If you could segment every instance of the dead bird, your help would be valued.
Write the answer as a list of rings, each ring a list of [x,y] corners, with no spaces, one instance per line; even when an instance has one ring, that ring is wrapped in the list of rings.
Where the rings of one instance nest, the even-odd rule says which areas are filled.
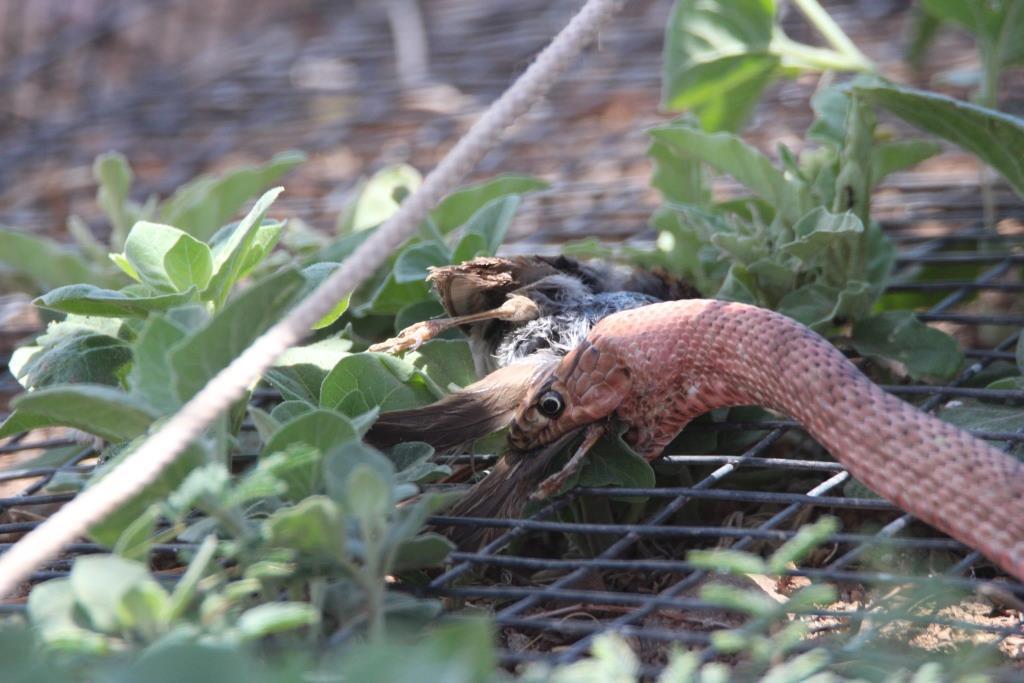
[[[387,447],[408,440],[426,441],[440,451],[449,451],[506,427],[531,382],[584,340],[595,323],[612,313],[658,302],[698,296],[697,292],[683,282],[664,273],[620,267],[601,262],[583,262],[567,257],[520,256],[511,258],[481,257],[456,265],[432,268],[429,279],[449,316],[415,323],[388,340],[370,347],[371,351],[397,353],[412,349],[453,327],[460,327],[468,337],[476,370],[482,379],[428,406],[383,414],[365,438],[372,446]]]
[[[403,441],[425,441],[439,451],[454,451],[509,426],[529,387],[552,370],[563,357],[579,345],[598,321],[613,313],[659,302],[700,296],[690,285],[665,273],[616,266],[602,262],[584,262],[567,257],[521,256],[512,258],[482,257],[460,264],[432,269],[429,278],[449,317],[419,322],[401,331],[396,337],[370,347],[371,351],[398,353],[412,349],[457,325],[467,334],[480,380],[426,407],[384,413],[366,435],[367,442],[382,449]],[[449,511],[451,515],[506,518],[519,516],[531,494],[541,483],[564,442],[533,451],[505,453],[489,472]],[[492,537],[494,530],[482,527],[452,527],[447,533],[463,548],[475,547]]]

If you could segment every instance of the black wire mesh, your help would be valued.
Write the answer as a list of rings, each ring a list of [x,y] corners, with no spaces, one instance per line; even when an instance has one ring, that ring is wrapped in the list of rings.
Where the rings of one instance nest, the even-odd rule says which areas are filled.
[[[487,103],[565,21],[575,3],[424,1],[431,41],[431,74],[459,91],[456,107],[406,103],[380,3],[303,3],[300,10],[275,14],[274,3],[259,3],[264,18],[292,31],[267,42],[241,30],[219,36],[221,58],[178,73],[147,59],[115,89],[98,79],[110,41],[150,20],[159,35],[161,16],[187,3],[152,0],[146,3],[115,3],[35,50],[29,40],[17,56],[7,52],[0,85],[74,91],[74,106],[0,120],[0,219],[31,231],[48,232],[56,222],[46,193],[32,194],[21,180],[48,163],[85,166],[96,153],[115,146],[157,170],[140,170],[144,190],[164,192],[238,149],[261,158],[290,146],[326,156],[311,186],[290,193],[281,210],[327,226],[358,173],[398,159],[429,167]],[[737,622],[695,594],[709,576],[684,560],[687,548],[721,546],[762,552],[791,537],[796,527],[827,512],[843,518],[845,530],[830,540],[832,555],[791,569],[788,580],[830,581],[843,587],[845,600],[811,614],[816,634],[850,633],[878,618],[878,603],[856,597],[870,588],[918,586],[1018,606],[1024,601],[1024,586],[999,575],[983,558],[876,498],[857,493],[844,469],[821,453],[792,420],[759,417],[693,425],[691,435],[758,436],[734,453],[669,454],[657,466],[670,480],[685,468],[698,475],[686,484],[640,489],[579,488],[519,521],[437,517],[435,524],[499,527],[503,534],[478,552],[457,552],[426,588],[405,588],[445,599],[452,611],[466,605],[491,610],[501,631],[504,663],[571,661],[585,652],[597,634],[615,630],[631,639],[651,672],[663,663],[668,644],[682,644],[714,659],[708,632]],[[555,179],[553,190],[526,201],[509,251],[538,253],[567,238],[589,236],[642,242],[654,195],[648,188],[644,127],[665,120],[656,110],[661,34],[670,0],[638,0],[528,123],[484,160],[481,175],[521,169]],[[920,318],[956,331],[966,349],[968,368],[948,386],[894,385],[885,388],[929,411],[966,398],[1013,406],[1024,401],[1024,392],[986,389],[971,383],[995,364],[1011,362],[1024,316],[1014,297],[1024,289],[1018,273],[1024,260],[1024,206],[1002,187],[995,191],[1004,233],[995,235],[975,222],[981,211],[974,170],[942,168],[938,172],[898,175],[880,190],[873,207],[900,251],[891,294],[928,294],[934,301]],[[0,448],[0,552],[74,494],[60,491],[61,479],[90,473],[95,450],[59,433],[21,435]],[[923,607],[899,617],[909,628],[950,627],[997,641],[1008,656],[1024,661],[1024,628],[1018,608],[995,618]],[[907,3],[832,2],[829,7],[872,58],[898,60],[898,31],[883,19]],[[795,81],[773,88],[753,127],[761,142],[789,138],[808,124],[807,97],[815,84]],[[643,515],[631,523],[585,522],[575,518],[580,507],[613,504],[624,495],[648,500]],[[66,575],[75,556],[104,550],[84,541],[32,576],[33,582]],[[78,206],[93,189],[80,181],[72,191],[62,179],[57,214]],[[14,34],[34,1],[0,3],[8,34]],[[1024,441],[1024,429],[974,432],[1012,449]],[[295,74],[318,63],[341,67],[314,83]],[[0,397],[18,389],[0,357]],[[155,550],[172,558],[185,544],[168,543]],[[0,349],[29,331],[5,330]],[[805,39],[798,19],[789,18],[786,30]],[[338,150],[352,157],[336,170]],[[21,604],[1,604],[0,612],[21,610]],[[214,3],[237,11],[231,0]]]
[[[897,619],[909,629],[942,628],[979,635],[999,644],[1010,659],[1024,660],[1024,625],[1017,609],[1024,600],[1024,585],[999,574],[983,557],[911,518],[887,502],[849,488],[849,475],[802,434],[799,425],[781,416],[695,424],[690,431],[695,439],[703,433],[758,435],[749,446],[734,454],[668,454],[656,466],[671,471],[686,467],[700,474],[692,483],[648,488],[578,488],[520,520],[438,517],[431,521],[440,526],[483,526],[501,529],[501,536],[476,552],[453,552],[449,567],[424,587],[404,587],[424,595],[443,597],[452,611],[467,606],[492,610],[503,636],[502,661],[511,666],[531,661],[570,662],[586,653],[595,635],[613,630],[633,640],[649,672],[657,671],[672,644],[698,649],[705,660],[717,656],[708,633],[736,621],[714,604],[697,597],[697,589],[713,577],[684,560],[688,548],[721,546],[761,553],[792,537],[797,527],[826,513],[839,516],[846,528],[829,540],[830,557],[793,567],[781,581],[833,582],[852,594],[917,587],[934,595],[956,590],[965,602],[1005,602],[1013,607],[1000,618],[977,618],[968,610],[942,611],[947,602],[899,612]],[[994,234],[974,227],[960,233],[925,240],[894,231],[893,238],[901,248],[900,268],[890,291],[916,291],[942,295],[920,318],[954,325],[965,338],[994,325],[1002,337],[990,346],[969,346],[967,368],[951,383],[939,386],[916,384],[885,385],[886,389],[932,412],[952,400],[979,399],[1006,406],[1024,403],[1024,392],[974,387],[970,381],[995,363],[1011,362],[1024,318],[1013,301],[985,302],[983,296],[1019,292],[1024,234]],[[56,476],[89,473],[93,447],[70,439],[23,435],[0,448],[0,486],[26,485],[0,499],[0,551],[74,494],[49,491]],[[885,618],[885,609],[861,596],[807,614],[818,637],[848,632]],[[646,498],[645,515],[630,523],[580,521],[572,510],[625,498]],[[900,282],[900,275],[928,263],[975,266],[977,277]],[[81,541],[32,577],[33,582],[66,575],[75,555],[104,551],[97,545]],[[59,465],[11,467],[7,463],[30,452],[66,450]],[[1012,450],[1024,442],[1024,423],[1020,429],[973,431]],[[188,544],[168,543],[155,550],[169,557]],[[21,605],[5,604],[0,611],[21,610]]]

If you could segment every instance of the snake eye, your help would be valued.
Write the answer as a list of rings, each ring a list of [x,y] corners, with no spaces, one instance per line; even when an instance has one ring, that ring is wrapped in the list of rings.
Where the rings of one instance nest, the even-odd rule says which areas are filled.
[[[555,418],[559,416],[564,408],[564,404],[562,396],[557,391],[546,391],[539,399],[537,403],[537,409],[543,415],[549,418]]]

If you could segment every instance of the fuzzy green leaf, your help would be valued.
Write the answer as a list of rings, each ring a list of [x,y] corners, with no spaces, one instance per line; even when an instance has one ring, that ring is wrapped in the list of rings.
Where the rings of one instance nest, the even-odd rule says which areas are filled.
[[[88,383],[115,386],[119,383],[119,373],[125,364],[132,361],[132,352],[123,341],[107,335],[95,334],[79,329],[72,334],[63,335],[34,352],[21,367],[17,375],[25,388],[37,388],[64,383]]]
[[[386,167],[377,172],[368,180],[362,183],[355,201],[339,216],[337,231],[339,235],[347,235],[364,231],[380,225],[398,210],[401,200],[416,190],[422,182],[422,176],[416,169],[407,165],[401,164]]]
[[[791,222],[798,220],[810,207],[806,189],[787,180],[782,171],[776,168],[766,156],[734,135],[727,133],[709,133],[681,125],[669,125],[651,129],[649,133],[656,140],[672,146],[677,154],[685,158],[695,158],[718,170],[734,177],[758,196],[775,206],[778,212]]]
[[[104,284],[110,277],[98,269],[94,270],[81,255],[53,241],[0,226],[0,273],[7,271],[28,278],[37,291],[80,283]]]
[[[154,311],[162,311],[189,303],[196,299],[197,291],[194,287],[180,293],[159,294],[151,295],[131,293],[131,288],[127,291],[115,291],[88,284],[77,284],[60,287],[34,300],[34,304],[42,308],[65,313],[89,316],[114,317],[145,317]]]
[[[346,416],[331,410],[318,409],[301,414],[282,425],[278,431],[272,436],[263,449],[263,454],[267,455],[282,451],[295,444],[302,443],[318,448],[324,453],[343,443],[360,437],[356,428]]]
[[[210,248],[190,235],[172,226],[142,221],[133,226],[125,243],[124,258],[141,281],[159,291],[183,291],[193,286],[201,290],[206,288],[212,274],[213,262]]]
[[[775,10],[774,0],[676,0],[666,28],[662,80],[662,105],[673,110],[691,109],[698,115],[705,130],[737,130],[748,117],[763,90],[779,74],[780,58],[771,49]]]
[[[339,410],[353,417],[376,407],[383,411],[416,407],[431,402],[436,398],[412,364],[389,355],[376,353],[360,353],[343,358],[324,379],[320,392],[320,406]]]
[[[468,186],[445,197],[431,214],[431,218],[441,233],[445,234],[464,224],[483,207],[495,199],[547,189],[550,184],[532,176],[511,174],[499,176],[491,180]]]
[[[219,178],[201,176],[180,187],[161,207],[162,222],[178,227],[200,240],[206,241],[254,196],[275,182],[287,172],[305,160],[306,156],[302,152],[290,151],[279,154],[264,165],[242,168],[230,171]]]
[[[115,442],[131,439],[143,433],[157,416],[153,410],[125,392],[108,386],[87,384],[51,386],[21,395],[13,400],[12,404],[16,411],[0,428],[0,437],[10,435],[18,422],[15,418],[32,420],[34,426],[66,426],[73,427]]]
[[[954,338],[919,321],[912,311],[890,311],[859,321],[854,325],[851,343],[858,352],[868,357],[883,358],[896,361],[904,366],[908,375],[915,379],[933,378],[938,379],[948,379],[955,375],[963,361],[963,353]]]
[[[300,553],[300,561],[314,561],[318,560],[337,561],[344,560],[347,534],[344,512],[336,503],[326,496],[314,495],[303,500],[294,506],[277,510],[262,525],[264,537],[274,546],[292,549]]]
[[[888,110],[914,126],[952,142],[974,154],[1000,172],[1018,194],[1024,197],[1024,119],[938,94],[890,84],[866,85],[859,86],[855,89],[871,102]]]
[[[182,400],[190,399],[206,382],[238,356],[257,337],[279,318],[292,303],[304,280],[294,269],[287,268],[253,285],[231,301],[208,323],[174,348],[171,358],[175,378],[174,389]]]
[[[278,187],[268,191],[259,198],[249,212],[224,241],[219,245],[214,254],[213,273],[207,288],[203,292],[203,298],[212,301],[218,306],[223,304],[232,288],[243,273],[243,269],[246,265],[258,231],[271,205],[284,188]]]
[[[239,618],[237,626],[245,639],[255,639],[316,624],[320,619],[320,613],[314,606],[304,602],[275,602],[256,606],[245,611]]]

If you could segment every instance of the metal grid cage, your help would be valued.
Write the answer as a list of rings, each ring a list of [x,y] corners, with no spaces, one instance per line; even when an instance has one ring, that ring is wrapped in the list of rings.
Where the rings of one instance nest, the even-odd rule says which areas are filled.
[[[450,566],[425,585],[400,588],[444,599],[452,611],[466,606],[491,610],[501,631],[504,664],[572,661],[586,652],[595,635],[614,630],[630,638],[651,674],[659,669],[671,644],[697,649],[706,660],[720,656],[710,642],[709,630],[739,623],[695,593],[710,577],[684,560],[688,548],[721,546],[762,552],[791,537],[798,525],[830,512],[845,522],[826,550],[788,572],[788,581],[827,581],[843,586],[843,601],[809,614],[816,637],[849,635],[880,618],[876,606],[863,597],[870,588],[919,586],[1011,606],[997,617],[971,620],[927,600],[898,616],[908,629],[949,628],[997,643],[1018,668],[1024,659],[1023,586],[998,575],[984,559],[878,499],[857,492],[843,468],[831,460],[790,420],[762,417],[695,424],[688,432],[695,438],[711,433],[747,442],[733,453],[668,454],[655,467],[675,485],[646,489],[578,488],[518,521],[436,517],[436,525],[487,525],[503,532],[479,552],[454,552]],[[19,55],[8,54],[0,83],[12,88],[40,82],[75,92],[74,115],[3,120],[0,176],[44,164],[47,158],[82,165],[104,146],[145,148],[168,163],[148,176],[146,190],[167,191],[237,146],[260,157],[292,145],[323,155],[348,144],[358,171],[401,157],[427,167],[562,23],[572,8],[563,3],[532,2],[424,3],[445,18],[432,29],[432,72],[466,96],[452,112],[399,105],[402,92],[382,16],[374,15],[372,3],[344,6],[311,0],[289,18],[298,25],[313,15],[326,30],[301,44],[273,43],[288,58],[257,60],[237,37],[213,36],[230,58],[197,65],[179,81],[149,63],[111,93],[94,76],[102,71],[104,43],[178,7],[202,4],[237,10],[232,0],[197,3],[150,0],[129,11],[117,2],[36,50],[28,40]],[[669,0],[637,0],[622,23],[602,37],[602,45],[515,137],[486,158],[481,173],[522,169],[556,178],[554,190],[528,201],[513,230],[512,252],[537,252],[552,248],[551,241],[587,234],[612,239],[632,238],[646,222],[652,198],[644,171],[635,171],[646,141],[642,128],[663,119],[635,112],[655,110],[661,32]],[[1024,392],[986,389],[973,383],[997,363],[1012,362],[1024,315],[1011,299],[1024,290],[1019,271],[1024,259],[1024,206],[998,191],[1002,231],[996,235],[974,222],[981,212],[972,171],[959,173],[896,176],[878,195],[874,208],[901,251],[891,293],[929,293],[935,302],[920,318],[958,332],[966,349],[968,368],[948,386],[901,384],[885,388],[933,412],[950,401],[972,399],[1011,405],[1024,401]],[[52,488],[63,476],[89,473],[95,450],[62,434],[23,434],[0,447],[0,520],[0,552],[72,495]],[[876,59],[897,49],[892,22],[878,23],[904,2],[861,3],[836,0],[829,7]],[[769,92],[767,110],[784,116],[761,116],[755,129],[768,141],[806,126],[808,84],[789,82]],[[288,65],[322,56],[360,64],[355,80],[306,88],[293,81]],[[339,209],[338,177],[327,176],[284,203],[285,211],[316,221]],[[24,186],[12,183],[13,191],[0,195],[0,217],[43,233],[53,217],[43,201],[10,200]],[[580,506],[620,505],[623,495],[646,501],[632,523],[579,521]],[[32,577],[33,582],[66,575],[75,556],[104,549],[81,542]],[[12,36],[34,5],[49,7],[50,0],[0,3]],[[1024,426],[974,433],[1016,450],[1024,439]],[[359,103],[326,124],[317,114],[357,95]],[[17,386],[0,357],[0,396],[15,393]],[[172,559],[186,544],[169,542],[154,550]],[[256,3],[264,22],[274,17],[274,2]],[[59,466],[35,455],[62,448]],[[31,330],[8,329],[0,341],[24,338]],[[800,26],[789,20],[786,31],[799,38]],[[1,604],[0,612],[19,611],[21,604]],[[928,279],[909,278],[926,268]],[[79,182],[78,196],[93,191]],[[694,476],[682,486],[682,470]],[[921,578],[921,568],[940,575]],[[544,144],[557,134],[560,145]]]
[[[804,435],[798,424],[777,416],[695,423],[688,433],[698,441],[702,433],[755,437],[735,454],[668,454],[655,465],[671,479],[684,467],[694,475],[691,483],[650,488],[578,488],[520,520],[438,517],[431,521],[438,526],[484,526],[501,529],[501,536],[476,552],[453,552],[449,566],[426,585],[400,588],[445,599],[451,611],[467,606],[492,611],[502,635],[501,660],[510,667],[530,661],[570,662],[585,654],[597,634],[615,631],[631,639],[651,674],[660,669],[672,644],[699,650],[705,660],[717,657],[709,632],[742,621],[696,595],[696,589],[714,577],[683,560],[691,547],[719,547],[762,552],[792,537],[797,527],[826,513],[838,516],[846,528],[829,540],[825,554],[815,555],[774,581],[783,593],[787,582],[831,582],[843,588],[840,602],[806,614],[817,637],[849,635],[873,621],[899,620],[912,633],[939,627],[997,644],[1011,662],[1024,663],[1024,629],[1018,609],[1024,598],[1024,585],[1004,578],[978,554],[926,527],[887,502],[850,488],[850,476]],[[984,302],[988,294],[1005,297],[1024,291],[1018,272],[1024,260],[1024,234],[997,234],[969,224],[940,237],[920,237],[913,229],[920,224],[910,220],[888,231],[900,249],[897,275],[889,291],[927,293],[939,298],[920,319],[955,326],[966,339],[995,330],[1001,338],[993,344],[968,343],[966,368],[953,382],[940,386],[905,383],[884,388],[930,412],[954,400],[977,399],[1002,404],[1021,404],[1024,392],[981,388],[971,383],[998,362],[1013,362],[1024,315],[1006,301]],[[71,440],[27,435],[0,447],[0,466],[31,450],[66,448],[62,464],[0,471],[0,483],[28,482],[19,493],[0,498],[0,551],[73,494],[49,492],[48,487],[62,473],[88,472],[94,448]],[[950,600],[923,601],[910,610],[884,609],[867,597],[872,591],[915,588],[928,591],[933,598],[949,590],[963,601],[1010,605],[1000,618],[971,619],[969,613],[944,611]],[[577,509],[615,505],[625,497],[647,500],[642,515],[629,523],[580,521]],[[103,551],[94,544],[80,543],[32,577],[33,582],[66,575],[75,555]],[[1018,429],[974,431],[976,435],[1016,450],[1024,440],[1023,423]],[[899,274],[938,264],[940,276],[923,281],[902,281]],[[156,553],[171,556],[188,544],[170,543],[157,546]],[[976,277],[963,278],[963,267],[975,269]],[[3,611],[20,610],[21,605],[7,604]]]
[[[980,554],[940,535],[883,500],[843,488],[851,479],[843,467],[811,448],[797,423],[777,418],[696,426],[688,433],[761,431],[762,435],[738,454],[665,455],[661,462],[693,468],[703,474],[688,486],[644,489],[578,488],[521,521],[500,521],[476,518],[440,518],[442,524],[498,526],[505,533],[478,552],[452,554],[453,567],[433,580],[427,592],[493,608],[506,637],[503,659],[511,664],[540,659],[569,662],[585,654],[595,635],[612,630],[635,639],[641,652],[656,651],[647,663],[652,671],[664,662],[665,642],[699,648],[706,659],[716,655],[700,615],[716,614],[721,607],[692,596],[709,575],[683,560],[686,548],[716,546],[747,550],[770,547],[793,536],[795,527],[828,512],[844,519],[848,530],[835,536],[828,558],[792,569],[788,576],[862,587],[926,585],[930,591],[959,590],[982,596],[994,587],[1024,599],[1024,584],[999,578]],[[904,271],[926,264],[981,266],[978,276],[968,280],[950,278],[893,284],[889,291],[942,293],[941,298],[919,319],[967,327],[998,326],[1002,338],[990,348],[967,348],[967,368],[949,385],[889,385],[884,388],[930,412],[949,401],[967,398],[1011,404],[1024,401],[1024,391],[977,388],[970,382],[998,361],[1013,361],[1024,316],[1019,313],[988,313],[971,304],[979,292],[1019,293],[1024,290],[1017,273],[1024,259],[1022,235],[992,235],[975,227],[928,240],[897,232],[892,237],[902,248],[898,263]],[[937,607],[898,617],[918,626],[932,624],[988,635],[1019,663],[1024,659],[1024,628],[1019,613],[1000,624],[975,623],[943,616]],[[631,524],[595,524],[566,520],[564,513],[571,505],[630,495],[652,499],[644,517]],[[543,555],[544,533],[579,535],[602,539],[601,550],[591,557],[554,558]],[[813,613],[815,620],[831,620],[826,630],[847,631],[872,615],[864,604],[860,607],[830,608]],[[1024,439],[1024,423],[1018,430],[971,432],[1015,451]],[[624,590],[601,577],[630,574]],[[755,512],[750,518],[730,522],[729,513]],[[926,577],[915,571],[925,566],[941,575]]]

